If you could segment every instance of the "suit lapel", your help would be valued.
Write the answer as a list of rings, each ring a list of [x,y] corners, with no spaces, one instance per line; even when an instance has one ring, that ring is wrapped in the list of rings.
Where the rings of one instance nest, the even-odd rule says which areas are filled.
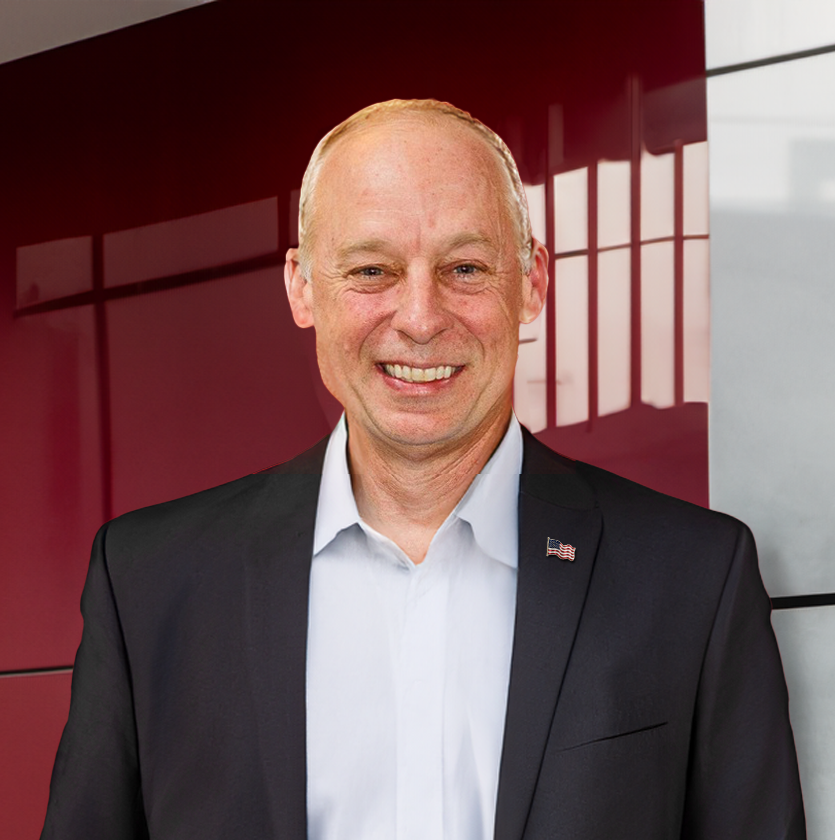
[[[326,440],[288,464],[266,471],[264,492],[247,530],[251,537],[246,554],[245,613],[248,663],[258,730],[257,750],[263,767],[265,792],[269,804],[274,837],[303,839],[307,838],[306,791],[306,654],[309,583],[316,509]]]
[[[582,611],[600,537],[602,520],[591,487],[576,473],[571,462],[550,451],[526,433],[523,473],[520,482],[519,513],[519,561],[516,616],[511,670],[496,814],[495,840],[519,840],[523,834],[551,725]],[[575,560],[569,561],[546,555],[546,541],[550,537],[575,547]]]
[[[601,531],[601,519],[592,490],[567,461],[543,446],[525,431],[525,453],[519,500],[519,567],[513,652],[496,815],[495,840],[518,840],[522,837],[561,686],[581,614]],[[306,653],[309,587],[315,517],[326,440],[288,464],[266,471],[264,493],[246,528],[250,537],[246,549],[246,650],[258,727],[260,755],[275,837],[306,839]],[[545,555],[548,536],[575,547],[574,562]]]

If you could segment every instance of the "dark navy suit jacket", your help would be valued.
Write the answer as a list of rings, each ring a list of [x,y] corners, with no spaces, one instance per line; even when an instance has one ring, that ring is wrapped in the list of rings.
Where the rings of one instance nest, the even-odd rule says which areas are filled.
[[[731,518],[656,493],[599,469],[563,458],[526,435],[519,499],[519,561],[516,622],[496,817],[496,840],[617,840],[798,840],[805,837],[802,803],[781,662],[770,623],[770,604],[759,575],[753,538],[745,526]],[[305,681],[308,584],[324,442],[287,464],[190,497],[124,515],[100,529],[82,600],[84,630],[73,676],[71,711],[54,767],[44,838],[60,840],[181,840],[306,838]],[[576,547],[573,562],[546,555],[548,537]]]

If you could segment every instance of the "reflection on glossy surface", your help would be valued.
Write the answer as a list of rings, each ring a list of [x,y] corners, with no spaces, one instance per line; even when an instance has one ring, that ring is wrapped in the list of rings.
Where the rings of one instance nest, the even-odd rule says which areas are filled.
[[[275,50],[275,32],[312,25],[310,9],[269,4],[212,4],[175,16],[1,66],[0,110],[8,127],[0,170],[0,386],[4,398],[0,432],[15,445],[4,452],[0,597],[0,668],[68,665],[79,634],[78,599],[92,535],[108,512],[163,499],[264,466],[313,440],[334,419],[334,404],[315,376],[312,338],[293,328],[274,268],[290,241],[292,199],[312,148],[325,130],[359,107],[392,96],[439,95],[471,111],[507,139],[532,194],[534,227],[552,251],[565,234],[586,248],[623,235],[635,222],[622,194],[625,183],[634,193],[633,139],[652,156],[705,140],[700,2],[614,4],[606,17],[586,5],[543,4],[537,8],[537,29],[548,33],[550,47],[525,62],[457,63],[427,61],[427,43],[437,43],[437,22],[417,13],[406,30],[387,18],[373,21],[384,52],[397,56],[385,74],[367,62],[341,60],[345,34],[358,25],[355,7],[330,6],[315,74],[295,72],[309,55],[300,41]],[[623,320],[636,335],[636,307],[625,312],[624,287],[637,282],[633,271],[613,280],[608,262],[623,264],[623,256],[602,257],[603,287],[614,281],[621,304],[600,303],[594,259],[586,254],[588,293],[569,300],[559,317],[577,328],[585,361],[571,362],[564,326],[558,363],[554,284],[549,315],[524,330],[520,359],[530,362],[525,420],[545,434],[556,429],[570,450],[573,425],[558,425],[557,364],[581,371],[576,406],[562,393],[563,421],[584,416],[581,439],[597,439],[597,421],[622,456],[618,467],[631,476],[656,454],[639,446],[619,411],[601,418],[597,400],[607,412],[623,403],[622,371],[609,399],[609,364],[623,345]],[[444,12],[450,31],[467,29],[486,55],[507,55],[507,45],[530,37],[530,19],[477,16],[453,4]],[[62,279],[50,280],[48,266],[26,260],[70,240],[84,247],[83,270],[65,273],[77,258],[52,260]],[[565,181],[584,191],[597,173],[596,208],[566,202]],[[283,100],[292,78],[292,127]],[[603,385],[594,359],[603,358]],[[692,469],[705,480],[699,459]]]
[[[0,383],[3,448],[0,472],[0,561],[0,670],[25,669],[35,663],[43,667],[71,663],[82,630],[77,601],[86,571],[91,539],[102,519],[102,482],[94,314],[91,305],[8,321],[0,332]]]
[[[659,408],[671,407],[675,403],[674,333],[674,264],[673,243],[661,242],[642,246],[641,263],[641,346],[642,368],[642,402]]]
[[[705,240],[691,240],[684,243],[684,275],[683,279],[684,313],[683,335],[684,402],[708,402],[710,383],[710,300],[709,277],[709,243]]]
[[[599,161],[598,166],[598,239],[597,243],[599,248],[629,244],[631,231],[630,207],[631,199],[631,180],[630,163],[626,161]]]
[[[672,419],[688,402],[707,402],[709,391],[709,315],[707,165],[707,142],[685,143],[676,138],[670,151],[650,152],[638,138],[631,160],[598,160],[553,176],[553,192],[544,191],[545,217],[552,200],[554,225],[550,241],[554,244],[552,294],[556,325],[553,336],[547,330],[547,307],[540,322],[523,330],[514,396],[518,416],[534,430],[542,430],[554,446],[614,469],[601,435],[615,435],[628,450],[632,433],[644,421],[655,429],[669,421],[669,432],[693,458],[678,471],[693,470],[701,476],[700,482],[682,478],[682,486],[701,488],[690,496],[663,480],[654,484],[706,505],[706,442],[682,443],[690,438],[706,414],[700,410]],[[692,98],[692,86],[688,83],[653,91],[645,102],[675,104],[677,91]],[[636,477],[649,474],[635,462],[624,473]],[[529,188],[539,216],[543,193]],[[670,411],[669,415],[642,412],[641,404]],[[562,110],[557,126],[560,137],[568,125]],[[619,415],[607,423],[605,433],[598,421],[610,415]],[[638,125],[639,106],[632,113],[633,129]],[[640,224],[635,224],[631,214],[640,207]]]
[[[16,271],[16,307],[19,308],[90,290],[93,286],[93,258],[92,237],[84,236],[18,247]]]
[[[709,230],[708,142],[683,145],[683,188],[685,197],[683,211],[683,235],[694,235],[707,234]]]
[[[538,432],[547,427],[546,362],[547,324],[547,307],[544,307],[533,323],[520,325],[520,346],[514,381],[513,402],[517,418],[532,432]],[[541,242],[546,242],[546,193],[544,185],[525,185],[526,195],[533,236]]]
[[[630,376],[631,372],[631,298],[630,253],[625,248],[601,253],[599,257],[598,352],[599,377],[598,412],[600,417],[627,409],[631,398]]]
[[[554,249],[556,254],[585,249],[588,243],[588,229],[587,220],[588,208],[587,171],[585,167],[554,176],[555,209],[554,214]]]
[[[279,268],[108,302],[107,307],[110,359],[113,448],[113,514],[196,491],[284,461],[316,442],[329,430],[310,387],[310,372],[300,341],[303,335],[282,319],[283,285]],[[298,422],[285,423],[289,411]]]
[[[109,234],[104,237],[104,281],[106,286],[113,286],[183,273],[223,265],[274,252],[278,249],[277,198],[269,198],[232,207]]]
[[[555,268],[556,300],[556,372],[557,426],[563,426],[588,420],[588,391],[589,387],[588,356],[588,257],[580,256],[559,260]]]
[[[167,498],[274,463],[317,439],[339,413],[316,373],[312,336],[293,327],[275,267],[296,231],[289,212],[310,152],[324,131],[370,101],[436,95],[471,111],[507,139],[529,190],[534,232],[550,247],[622,246],[615,254],[585,255],[588,293],[565,303],[559,362],[553,285],[550,314],[524,330],[515,401],[520,414],[550,445],[691,500],[706,502],[706,409],[692,403],[661,410],[640,404],[635,262],[625,256],[640,249],[633,210],[641,148],[655,156],[705,141],[701,2],[611,4],[605,16],[592,4],[537,4],[536,17],[473,15],[469,4],[448,4],[443,13],[448,32],[466,31],[488,62],[434,60],[438,19],[416,5],[405,28],[394,14],[367,20],[379,61],[344,61],[346,34],[356,33],[363,12],[354,4],[329,4],[325,27],[308,4],[208,4],[195,10],[0,66],[0,110],[7,128],[0,167],[0,430],[6,444],[0,456],[0,670],[70,665],[80,634],[79,598],[94,532],[108,513]],[[54,753],[53,722],[64,716],[28,699],[38,719],[31,729],[5,704],[0,715],[0,752],[21,785],[2,786],[1,812],[30,820],[14,837],[36,836],[42,805],[24,815],[22,802],[41,803]],[[562,395],[561,406],[589,419],[558,427],[557,364],[585,376],[585,408]],[[509,44],[528,43],[533,24],[550,46],[519,61],[507,60]],[[316,29],[318,48],[313,73],[306,39],[288,39],[276,50],[276,33]],[[598,186],[590,204],[564,203],[566,181],[587,192],[596,171]],[[564,333],[577,326],[581,362],[572,362]],[[632,403],[622,411],[626,355]]]
[[[56,751],[69,709],[71,673],[56,673],[46,675],[0,676],[0,720],[8,725],[0,727],[0,755],[2,763],[0,773],[0,809],[3,838],[34,838],[38,836],[43,825],[49,793],[49,781]]]
[[[674,230],[674,156],[670,154],[655,155],[643,153],[641,163],[641,239],[645,240],[673,236]]]

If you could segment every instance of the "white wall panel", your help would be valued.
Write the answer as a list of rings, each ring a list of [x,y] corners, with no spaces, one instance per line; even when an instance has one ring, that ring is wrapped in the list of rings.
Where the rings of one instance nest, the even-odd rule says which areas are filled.
[[[835,193],[826,186],[835,181],[835,53],[711,78],[708,87],[711,188],[711,225],[712,367],[710,431],[711,506],[734,514],[751,525],[758,539],[764,580],[771,596],[835,591],[835,565],[832,555],[835,533],[835,289]]]
[[[750,208],[754,211],[821,213],[835,211],[835,171],[835,53],[713,77],[708,80],[708,101],[711,209],[729,206]]]
[[[706,16],[707,64],[709,68],[730,65],[824,46],[835,43],[835,4],[828,0],[705,0]]]
[[[711,312],[710,505],[734,514],[751,524],[757,537],[764,581],[771,596],[835,592],[835,434],[835,276],[835,52],[710,77],[708,83],[708,131],[710,152]],[[790,693],[790,709],[797,747],[810,840],[829,840],[835,830],[835,606],[779,610],[773,616]],[[835,45],[835,4],[829,0],[705,0],[707,67],[716,68]]]
[[[771,619],[779,643],[789,690],[790,712],[798,753],[809,840],[830,840],[835,822],[835,713],[835,612],[835,606],[775,611]]]

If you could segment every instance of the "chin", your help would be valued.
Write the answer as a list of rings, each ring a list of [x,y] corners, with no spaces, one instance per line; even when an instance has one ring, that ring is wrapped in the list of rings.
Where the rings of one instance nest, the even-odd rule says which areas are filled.
[[[402,445],[422,446],[442,443],[455,437],[456,425],[449,422],[437,421],[432,422],[425,418],[423,422],[417,421],[399,421],[382,422],[376,425],[378,429],[385,438],[394,443]]]

